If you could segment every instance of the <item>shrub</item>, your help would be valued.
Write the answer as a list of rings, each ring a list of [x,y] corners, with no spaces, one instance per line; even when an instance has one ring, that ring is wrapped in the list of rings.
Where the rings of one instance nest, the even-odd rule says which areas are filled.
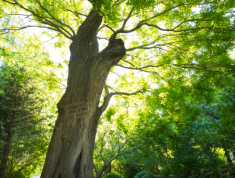
[[[159,175],[155,175],[150,172],[146,171],[142,171],[138,173],[137,173],[134,178],[161,178],[161,176]]]
[[[124,177],[129,178],[134,178],[134,177],[137,173],[141,171],[141,168],[140,167],[136,162],[132,161],[133,162],[129,162],[123,167],[124,169],[122,170],[123,172]]]
[[[124,178],[121,174],[115,173],[109,173],[105,175],[104,178]]]

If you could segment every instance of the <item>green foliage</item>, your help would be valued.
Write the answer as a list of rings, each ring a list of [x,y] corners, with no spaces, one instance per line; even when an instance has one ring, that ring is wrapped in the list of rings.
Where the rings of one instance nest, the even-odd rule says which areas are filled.
[[[111,117],[116,113],[114,108],[111,108],[111,107],[106,111],[105,116],[106,117],[108,122],[112,122],[112,121]]]
[[[233,0],[229,0],[229,5],[232,9],[232,6],[234,9],[235,5],[235,1]]]
[[[125,177],[130,178],[134,178],[136,174],[140,171],[141,171],[141,169],[140,165],[139,165],[133,161],[134,162],[127,162],[123,167],[123,173]]]
[[[10,153],[8,156],[8,162],[6,172],[6,177],[29,177],[36,173],[40,172],[40,167],[44,164],[45,156],[51,135],[56,115],[56,103],[60,97],[63,90],[58,82],[63,80],[52,73],[60,70],[55,63],[49,60],[48,52],[43,49],[40,42],[37,37],[29,37],[23,43],[19,40],[24,38],[24,32],[4,35],[1,41],[0,49],[1,57],[0,82],[0,110],[1,114],[0,119],[0,145],[1,151],[0,158],[2,159],[3,150],[5,145],[5,140],[8,134],[8,130],[12,128],[12,133],[10,145]]]
[[[142,172],[137,173],[134,178],[159,178],[162,176],[152,174],[151,172],[145,171],[140,171]]]
[[[0,133],[1,139],[0,144],[2,149],[1,152],[1,158],[5,153],[3,152],[6,142],[4,141],[9,135],[9,130],[12,130],[10,148],[10,154],[6,156],[12,161],[8,163],[8,167],[13,167],[13,169],[6,169],[10,171],[5,174],[10,177],[15,175],[11,171],[14,171],[19,174],[18,170],[23,169],[28,165],[28,170],[34,171],[35,167],[33,166],[42,163],[41,157],[45,154],[46,148],[45,139],[39,135],[42,128],[41,124],[43,119],[42,111],[42,107],[44,102],[44,98],[41,98],[39,93],[35,92],[38,90],[30,77],[26,72],[24,68],[11,66],[3,65],[0,72],[0,109],[1,115],[0,119],[1,125]],[[13,165],[18,162],[17,166]],[[37,148],[35,151],[35,147]]]
[[[140,0],[119,1],[113,0],[99,0],[96,5],[93,1],[32,0],[8,1],[12,4],[0,0],[0,15],[17,22],[17,18],[9,13],[16,14],[26,10],[41,27],[49,28],[56,32],[43,32],[51,37],[61,34],[58,39],[53,45],[58,49],[66,45],[66,41],[63,36],[72,39],[91,9],[100,9],[100,13],[103,17],[102,28],[98,33],[100,39],[108,39],[114,31],[119,32],[116,37],[124,39],[127,54],[118,64],[112,68],[106,83],[110,86],[109,90],[128,93],[141,92],[135,95],[115,95],[112,104],[100,118],[94,154],[94,162],[97,167],[102,168],[104,162],[110,162],[113,169],[123,173],[127,177],[131,177],[141,170],[146,170],[145,176],[155,176],[152,174],[160,174],[164,176],[183,175],[189,176],[192,171],[196,173],[211,170],[215,172],[219,165],[226,163],[228,159],[235,151],[234,147],[235,123],[234,79],[235,73],[235,61],[231,54],[234,47],[234,24],[235,20],[233,11],[234,1],[210,1],[200,0],[196,1],[174,0],[170,1]],[[42,44],[33,37],[26,38],[27,43],[19,46],[14,39],[16,34],[2,39],[0,51],[7,65],[27,69],[31,77],[38,79],[35,83],[39,84],[40,91],[52,96],[54,91],[61,92],[55,89],[60,87],[57,82],[64,82],[57,75],[53,68],[64,67],[63,63],[56,64],[49,59],[49,52],[42,52]],[[43,108],[54,104],[54,109],[44,109],[44,113],[55,114],[55,103],[56,97],[44,100]],[[2,22],[5,29],[10,29],[12,25],[6,21]],[[54,123],[48,121],[45,126],[52,128]],[[18,10],[17,2],[26,8]],[[21,79],[26,76],[16,75]],[[122,23],[127,22],[126,26]]]
[[[22,173],[20,173],[16,175],[16,178],[26,178],[26,176]],[[16,172],[13,172],[13,176],[15,173]]]
[[[105,175],[104,178],[124,178],[121,174],[117,173],[109,173]]]

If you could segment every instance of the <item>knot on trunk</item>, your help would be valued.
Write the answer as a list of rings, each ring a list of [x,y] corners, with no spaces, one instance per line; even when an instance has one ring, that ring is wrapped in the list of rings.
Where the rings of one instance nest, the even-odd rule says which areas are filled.
[[[109,60],[113,60],[115,63],[119,62],[126,53],[126,49],[124,45],[124,41],[121,39],[115,39],[111,41],[110,40],[108,45],[102,52],[102,58],[108,59]]]
[[[93,57],[97,55],[99,52],[99,45],[96,35],[94,35],[94,36],[91,43],[90,44],[90,51]]]

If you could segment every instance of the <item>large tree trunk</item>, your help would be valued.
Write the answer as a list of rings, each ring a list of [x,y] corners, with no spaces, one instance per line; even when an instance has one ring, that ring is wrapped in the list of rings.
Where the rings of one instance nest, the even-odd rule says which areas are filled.
[[[9,128],[7,133],[7,137],[5,145],[3,152],[3,156],[1,160],[0,174],[0,178],[5,178],[5,174],[7,166],[8,158],[8,157],[10,153],[10,147],[12,135],[12,128]]]
[[[42,173],[41,178],[93,178],[93,151],[98,121],[104,109],[103,107],[99,107],[100,97],[107,77],[110,70],[125,54],[125,49],[123,41],[121,39],[117,39],[110,41],[108,46],[104,50],[97,54],[94,54],[94,50],[91,47],[92,41],[102,21],[102,17],[98,13],[98,11],[91,11],[87,18],[79,28],[76,36],[74,36],[73,41],[70,46],[71,57],[70,58],[67,88],[65,93],[57,105],[58,109],[58,117],[54,129],[52,138],[48,150],[44,167]]]

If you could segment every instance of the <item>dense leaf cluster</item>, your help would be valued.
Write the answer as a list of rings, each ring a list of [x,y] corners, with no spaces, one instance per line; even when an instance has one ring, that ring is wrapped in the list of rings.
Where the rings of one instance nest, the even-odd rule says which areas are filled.
[[[26,39],[23,32],[3,36],[0,48],[1,59],[0,74],[0,165],[1,173],[5,170],[5,177],[29,177],[38,172],[39,172],[44,162],[45,156],[51,135],[56,115],[56,103],[60,96],[61,88],[59,82],[61,80],[54,72],[59,72],[60,68],[49,59],[49,54],[39,46],[41,42],[36,38],[32,36],[28,38],[25,42],[19,40]]]

